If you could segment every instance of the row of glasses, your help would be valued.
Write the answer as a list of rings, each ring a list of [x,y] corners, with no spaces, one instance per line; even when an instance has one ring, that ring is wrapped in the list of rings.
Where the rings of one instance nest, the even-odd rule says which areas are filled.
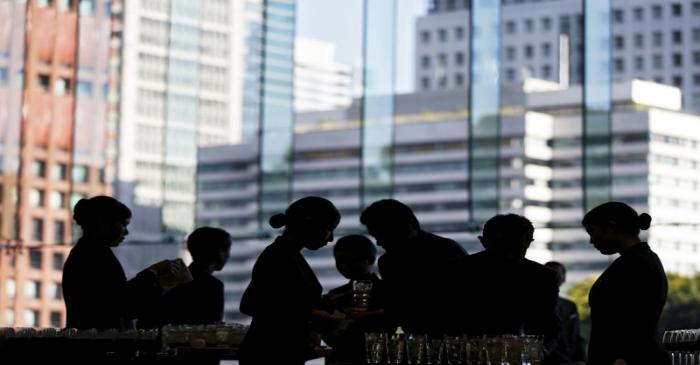
[[[391,336],[385,333],[366,333],[366,342],[367,364],[432,364],[467,365],[542,365],[543,351],[543,338],[539,336],[520,335],[522,336],[508,335],[496,337],[487,337],[467,338],[467,336],[457,336],[445,335],[441,337],[433,337],[422,334],[410,334],[406,336]]]
[[[700,365],[700,329],[686,329],[684,330],[680,330],[664,331],[662,343],[669,349],[673,365]]]

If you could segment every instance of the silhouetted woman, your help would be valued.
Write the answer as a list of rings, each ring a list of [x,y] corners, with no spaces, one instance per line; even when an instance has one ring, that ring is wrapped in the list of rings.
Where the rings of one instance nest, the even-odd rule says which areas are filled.
[[[166,261],[160,262],[141,272],[131,280],[127,280],[121,264],[110,249],[119,245],[128,233],[127,227],[131,217],[131,211],[125,205],[113,198],[105,196],[98,196],[88,199],[82,199],[75,205],[73,218],[82,230],[82,236],[72,249],[63,269],[63,293],[67,311],[67,328],[124,329],[133,328],[133,319],[143,310],[157,300],[162,292],[156,272],[163,270],[170,270],[170,263]]]
[[[625,364],[629,365],[650,364],[659,365],[670,364],[668,356],[659,343],[657,333],[657,324],[666,300],[668,284],[661,261],[645,242],[640,241],[639,232],[650,227],[651,217],[645,213],[638,215],[634,209],[624,203],[616,202],[608,202],[593,209],[586,214],[582,223],[590,237],[590,243],[604,255],[621,254],[618,258],[610,265],[594,284],[589,295],[589,302],[591,309],[591,333],[589,349],[589,365],[600,365]]]
[[[240,306],[241,313],[252,316],[252,322],[240,350],[241,364],[302,364],[312,356],[314,344],[312,340],[312,326],[316,320],[328,320],[328,313],[314,309],[319,307],[322,293],[322,288],[316,276],[300,252],[302,248],[317,250],[333,240],[333,232],[340,220],[340,213],[330,201],[317,197],[306,197],[292,203],[284,213],[270,217],[270,225],[274,228],[286,227],[284,232],[260,254],[253,269],[251,282],[243,295]]]

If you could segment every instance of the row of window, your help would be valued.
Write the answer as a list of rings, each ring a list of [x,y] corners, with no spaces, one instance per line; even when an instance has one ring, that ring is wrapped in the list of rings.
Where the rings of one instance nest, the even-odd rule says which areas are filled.
[[[24,288],[24,297],[30,299],[41,299],[45,294],[49,299],[62,300],[62,287],[61,283],[55,282],[50,282],[48,287],[46,293],[42,293],[42,289],[41,282],[32,280],[26,280]],[[5,297],[9,299],[15,298],[17,292],[16,281],[13,279],[5,279]]]
[[[88,181],[88,167],[83,165],[74,165],[72,169],[72,181],[74,182],[83,183]],[[53,165],[51,173],[51,179],[55,181],[65,181],[67,177],[67,170],[68,168],[66,164],[57,163]],[[33,160],[31,167],[31,173],[33,177],[42,178],[46,178],[46,162],[42,160]]]
[[[24,311],[23,316],[23,323],[17,323],[15,317],[15,310],[10,308],[11,309],[6,309],[5,316],[5,325],[11,327],[15,326],[28,327],[39,327],[39,312],[35,310],[28,309]],[[50,311],[50,327],[60,328],[63,326],[62,319],[62,313],[58,311]]]
[[[658,20],[663,19],[665,10],[663,4],[653,4],[650,9],[646,9],[640,6],[631,9],[632,19],[635,21],[646,21],[646,12],[650,10],[651,14],[651,19]],[[682,3],[677,2],[669,4],[668,10],[672,17],[682,17],[684,14],[684,7]],[[626,22],[628,13],[623,9],[613,9],[613,21],[616,23],[622,23]],[[700,2],[695,1],[691,3],[691,15],[700,15]]]
[[[33,188],[29,192],[29,205],[34,208],[40,208],[45,206],[45,194],[44,190]],[[66,193],[54,191],[50,192],[49,208],[54,209],[61,209],[66,207]]]
[[[29,250],[29,259],[30,267],[36,269],[41,269],[44,261],[45,256],[48,256],[48,253],[43,252],[39,250]],[[52,269],[57,271],[61,271],[63,266],[64,258],[64,254],[59,252],[51,253],[51,259]]]
[[[667,135],[663,135],[652,133],[651,136],[651,140],[668,144],[687,147],[694,149],[700,149],[700,140],[671,136]]]
[[[645,44],[645,38],[643,33],[635,33],[632,37],[632,42],[634,47],[630,49],[642,51]],[[673,30],[670,34],[670,42],[674,45],[684,45],[684,34],[682,30]],[[651,45],[655,47],[664,46],[664,33],[660,31],[656,31],[651,33]],[[617,35],[613,37],[613,44],[615,49],[619,50],[623,50],[629,45],[626,37],[622,35]],[[693,43],[700,44],[700,28],[694,28],[690,30],[690,37]]]
[[[64,78],[57,78],[53,84],[53,91],[54,95],[60,96],[64,96],[70,94],[71,90],[71,80]],[[45,74],[38,74],[36,81],[36,85],[38,89],[44,92],[49,92],[51,89],[51,80],[49,75]]]

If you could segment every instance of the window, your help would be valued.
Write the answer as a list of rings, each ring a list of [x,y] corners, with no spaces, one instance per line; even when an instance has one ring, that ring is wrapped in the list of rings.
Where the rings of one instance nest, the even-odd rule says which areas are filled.
[[[423,30],[425,31],[421,31],[421,34],[420,39],[421,37],[421,42],[425,44],[430,42],[430,33],[431,32]]]
[[[444,89],[445,88],[447,87],[447,77],[443,76],[438,79],[438,81],[439,87]]]
[[[672,32],[672,40],[674,44],[682,44],[683,40],[682,36],[682,32],[679,30],[677,30]]]
[[[463,65],[465,60],[464,53],[462,52],[457,52],[455,55],[455,61],[456,65]]]
[[[37,86],[40,90],[45,91],[45,92],[49,90],[50,80],[50,79],[49,75],[48,75],[41,74],[37,75]]]
[[[59,10],[63,11],[67,11],[71,9],[73,4],[73,0],[59,0],[58,2],[58,6]]]
[[[46,165],[44,161],[38,160],[34,160],[32,163],[32,176],[37,177],[45,177],[45,170]]]
[[[426,69],[430,67],[430,57],[425,55],[421,57],[421,64],[422,68]]]
[[[511,34],[512,34],[516,32],[516,23],[513,21],[506,21],[505,25],[506,31],[506,33]]]
[[[525,58],[529,58],[528,59],[533,57],[533,47],[530,45],[526,45],[524,51]]]
[[[643,34],[639,33],[638,33],[634,35],[634,41],[635,47],[643,47],[644,43],[644,41]]]
[[[88,178],[88,170],[86,166],[79,165],[75,165],[73,166],[72,175],[72,180],[75,182],[87,182]]]
[[[509,60],[514,60],[515,58],[516,51],[515,47],[507,47],[506,50],[506,59]]]
[[[693,53],[693,64],[696,65],[700,65],[700,51],[697,51]]]
[[[29,259],[30,267],[36,269],[40,269],[42,265],[42,252],[36,249],[34,249],[29,251]]]
[[[5,295],[10,299],[14,298],[16,294],[16,281],[13,279],[7,279],[5,282]]]
[[[615,36],[614,39],[614,44],[616,49],[624,49],[624,37],[620,36]]]
[[[698,43],[700,43],[700,28],[693,28],[691,32],[692,32],[692,38],[693,42]]]
[[[655,83],[663,84],[664,82],[664,78],[661,76],[655,76],[653,79]]]
[[[66,180],[67,174],[67,166],[68,165],[59,163],[53,166],[52,175],[52,179],[55,181],[62,181]]]
[[[655,46],[662,46],[663,44],[663,34],[660,32],[655,32],[652,34],[653,44]]]
[[[656,5],[652,6],[652,18],[655,19],[661,19],[663,16],[663,9],[661,5]]]
[[[552,23],[552,19],[549,17],[544,17],[541,20],[542,31],[547,31],[551,30]]]
[[[682,4],[679,3],[675,3],[671,5],[672,15],[676,17],[679,17],[683,15],[682,8]]]
[[[30,189],[29,194],[28,201],[29,199],[29,205],[33,208],[43,207],[44,203],[44,192],[45,191],[34,188]]]
[[[660,54],[655,54],[653,57],[653,65],[655,69],[659,69],[663,68],[663,56]]]
[[[692,14],[695,15],[700,15],[700,2],[694,2],[691,4],[692,10]]]
[[[547,65],[543,65],[545,66],[542,66],[542,77],[545,79],[550,79],[552,75],[551,66]]]
[[[37,0],[36,2],[36,6],[39,8],[43,8],[52,7],[53,5],[53,0]]]
[[[443,67],[447,66],[447,55],[444,53],[440,53],[438,56],[438,64]]]
[[[77,82],[77,86],[76,93],[78,97],[88,97],[92,95],[92,81],[82,80]]]
[[[14,313],[14,309],[10,308],[8,309],[6,309],[5,316],[5,322],[8,327],[11,327],[15,325]]]
[[[551,45],[548,43],[543,43],[542,46],[542,56],[545,57],[550,57],[551,55]]]
[[[34,310],[25,310],[24,313],[24,322],[23,326],[26,327],[37,327],[38,325],[38,321],[39,315],[38,311]]]
[[[526,19],[524,22],[524,27],[526,32],[531,32],[534,30],[534,26],[533,21],[532,19]]]
[[[422,77],[421,80],[421,86],[422,90],[428,90],[430,87],[430,79],[427,77]]]
[[[53,209],[60,209],[65,207],[66,199],[66,194],[62,192],[54,191],[50,193],[50,207]]]
[[[614,9],[613,12],[613,16],[614,22],[619,23],[623,23],[624,21],[624,11],[621,9]]]
[[[37,299],[41,298],[40,284],[38,281],[28,280],[25,283],[25,297],[28,298],[33,299]]]
[[[509,81],[515,81],[515,70],[511,68],[507,68],[509,69],[506,69],[506,79]]]
[[[682,76],[676,75],[672,78],[673,85],[677,87],[682,87],[683,83],[683,79]]]
[[[0,67],[0,86],[4,86],[8,84],[8,69],[5,67]]]
[[[59,96],[63,96],[69,94],[70,92],[70,80],[66,78],[59,78],[55,84],[55,95]]]
[[[49,284],[49,290],[48,295],[53,299],[58,300],[62,299],[62,283],[52,282],[50,283]]]
[[[50,312],[50,317],[51,327],[57,328],[61,328],[62,326],[62,316],[61,312],[55,311]]]
[[[53,260],[52,265],[53,269],[57,271],[61,271],[63,267],[64,257],[63,253],[54,253],[53,256]]]
[[[464,28],[462,27],[457,27],[453,30],[455,30],[455,39],[458,40],[463,40],[464,38]]]
[[[624,72],[624,60],[620,58],[616,58],[614,61],[614,68],[615,72],[620,72],[620,73]]]
[[[443,28],[440,28],[438,32],[438,37],[440,42],[445,42],[447,39],[447,30]]]
[[[32,239],[36,241],[40,241],[43,240],[43,223],[44,223],[43,219],[39,218],[32,218]]]
[[[458,86],[463,86],[464,82],[464,76],[462,73],[459,73],[455,74],[455,85]]]
[[[697,86],[700,86],[700,74],[694,74],[693,77],[693,84]]]
[[[66,225],[65,222],[61,221],[54,221],[53,225],[54,230],[53,234],[54,236],[54,243],[56,244],[60,244],[64,243],[65,239],[65,229]]]
[[[93,14],[94,10],[94,0],[80,0],[79,7],[79,14],[82,15],[89,15]]]
[[[640,71],[644,70],[644,58],[640,56],[636,56],[638,57],[635,57],[635,70]]]
[[[644,9],[641,7],[635,7],[633,10],[635,20],[638,21],[642,21],[644,17]]]
[[[679,67],[683,65],[683,61],[682,54],[678,53],[674,53],[672,56],[673,64],[674,66],[678,66]]]

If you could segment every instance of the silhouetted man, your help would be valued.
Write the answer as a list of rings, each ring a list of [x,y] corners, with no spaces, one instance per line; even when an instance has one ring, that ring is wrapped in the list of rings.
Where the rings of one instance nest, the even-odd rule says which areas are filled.
[[[468,253],[458,244],[452,240],[423,231],[416,217],[410,208],[397,200],[388,199],[374,202],[363,211],[360,218],[361,223],[366,226],[368,233],[376,239],[378,245],[384,248],[385,252],[378,260],[379,271],[385,283],[386,293],[385,312],[389,320],[402,327],[407,331],[415,333],[432,331],[436,328],[433,318],[436,307],[435,295],[436,281],[440,277],[436,274],[451,260],[463,257]]]
[[[444,317],[441,321],[446,332],[458,334],[466,333],[471,336],[513,334],[545,335],[547,349],[553,348],[558,335],[559,325],[556,310],[558,288],[555,273],[542,265],[524,258],[533,238],[534,229],[530,221],[518,214],[496,215],[485,223],[483,234],[479,239],[486,250],[460,259],[451,266],[443,280],[446,285],[442,291],[443,296],[441,302],[445,303]]]
[[[580,334],[580,327],[578,311],[576,304],[572,301],[560,296],[557,302],[557,314],[561,324],[561,330],[557,345],[552,355],[555,364],[575,364],[580,365],[585,364],[586,356],[584,346],[584,341]],[[545,262],[546,267],[552,269],[557,275],[557,280],[559,288],[566,281],[566,268],[560,263],[555,261]]]

